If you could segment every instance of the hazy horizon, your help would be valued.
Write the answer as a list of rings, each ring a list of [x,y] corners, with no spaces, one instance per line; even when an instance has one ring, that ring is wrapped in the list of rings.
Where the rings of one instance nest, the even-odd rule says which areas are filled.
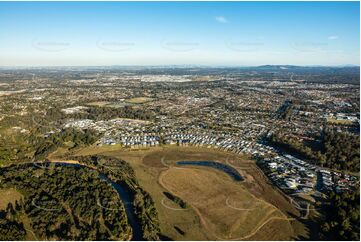
[[[105,68],[115,67],[124,68],[143,68],[141,67],[148,68],[253,68],[269,66],[276,67],[312,67],[330,67],[335,68],[360,67],[360,65],[354,64],[350,64],[328,65],[304,65],[282,64],[274,64],[252,65],[211,65],[191,64],[165,65],[161,64],[157,65],[119,65],[115,64],[113,65],[55,65],[51,66],[51,65],[46,66],[46,65],[12,66],[0,66],[0,68],[10,68],[8,69],[15,68],[13,69],[20,68],[24,69],[31,68],[85,68],[89,67],[90,68],[94,67]]]
[[[0,2],[0,27],[3,33],[0,43],[0,67],[103,66],[234,66],[286,65],[309,66],[328,66],[359,65],[360,25],[359,2],[185,2],[30,2]]]

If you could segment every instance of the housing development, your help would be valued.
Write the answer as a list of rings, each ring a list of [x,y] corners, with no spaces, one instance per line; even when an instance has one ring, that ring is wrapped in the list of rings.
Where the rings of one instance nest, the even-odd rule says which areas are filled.
[[[142,68],[112,67],[0,69],[0,191],[10,195],[0,202],[2,213],[0,228],[1,238],[7,238],[4,231],[17,239],[124,240],[258,240],[324,239],[335,238],[332,229],[342,229],[344,238],[359,240],[359,206],[340,207],[333,201],[341,199],[351,204],[359,202],[359,150],[360,114],[359,67],[261,66],[234,68],[184,67],[146,67]],[[333,210],[349,214],[349,218],[329,212]],[[59,193],[56,184],[64,184],[64,193]],[[87,208],[78,203],[88,198]],[[83,186],[90,181],[94,182],[90,189]],[[339,223],[341,218],[347,220],[347,225]]]
[[[0,241],[360,241],[360,1],[156,1],[0,1]]]

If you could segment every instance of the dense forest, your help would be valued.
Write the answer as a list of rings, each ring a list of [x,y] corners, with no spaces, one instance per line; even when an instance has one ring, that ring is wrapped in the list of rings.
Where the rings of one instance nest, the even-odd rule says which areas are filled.
[[[10,202],[8,205],[6,209],[7,210],[0,210],[0,240],[23,240],[25,239],[26,231],[24,227],[24,224],[17,218],[17,214],[21,209],[17,200],[15,208]]]
[[[143,235],[144,240],[159,240],[160,229],[159,225],[158,214],[154,204],[154,202],[149,193],[142,189],[139,184],[135,176],[134,170],[131,167],[126,161],[106,156],[96,155],[97,156],[75,157],[71,157],[71,159],[76,159],[81,163],[93,167],[103,174],[107,176],[110,180],[121,185],[129,190],[132,195],[133,199],[133,205],[135,213],[140,221],[142,227]]]
[[[85,113],[77,113],[70,116],[72,117],[82,119],[91,119],[96,121],[103,120],[108,120],[116,118],[128,118],[132,119],[149,120],[153,119],[155,117],[154,113],[148,110],[136,109],[135,109],[131,106],[126,106],[124,107],[117,108],[107,107],[89,107],[89,109],[85,111],[87,112]]]
[[[349,240],[360,241],[360,226],[359,228],[360,220],[360,191],[358,190],[356,191],[346,192],[341,194],[331,193],[329,199],[331,203],[324,205],[324,212],[325,216],[324,221],[321,225],[321,238],[329,240]]]
[[[1,189],[16,188],[24,197],[23,201],[15,201],[15,206],[10,203],[5,211],[0,211],[0,230],[6,230],[8,233],[0,233],[0,239],[4,240],[22,239],[28,231],[33,231],[37,238],[45,240],[125,240],[130,238],[132,230],[128,223],[124,207],[117,192],[106,182],[100,179],[98,172],[92,169],[79,167],[61,166],[51,164],[42,168],[29,164],[20,164],[0,169]],[[24,225],[24,221],[30,221],[27,229]]]
[[[344,133],[328,131],[325,131],[322,137],[321,148],[325,158],[321,160],[321,165],[341,170],[359,171],[360,167],[360,147],[359,136],[355,136]]]
[[[139,220],[142,231],[142,237],[146,240],[159,240],[160,232],[158,215],[151,196],[139,186],[133,169],[125,161],[103,156],[89,156],[85,157],[73,157],[86,167],[76,166],[63,166],[53,163],[46,163],[22,164],[5,167],[0,170],[1,189],[16,188],[24,197],[24,201],[15,201],[16,207],[10,202],[7,209],[0,212],[0,231],[11,231],[3,234],[0,239],[5,240],[11,238],[24,239],[28,229],[33,230],[37,237],[47,240],[122,240],[130,238],[132,228],[128,225],[124,207],[117,192],[106,182],[101,179],[99,175],[103,174],[109,179],[127,189],[132,196],[134,211]],[[24,217],[32,223],[26,229],[23,223]],[[98,205],[100,200],[102,206]]]
[[[279,133],[272,135],[269,140],[270,144],[285,150],[295,155],[315,163],[321,166],[339,170],[344,170],[357,172],[360,168],[360,162],[359,155],[360,157],[359,136],[352,135],[333,131],[334,130],[325,129],[321,135],[317,150],[289,136]]]
[[[34,156],[34,160],[40,160],[46,158],[50,153],[55,151],[59,147],[63,145],[67,142],[73,143],[72,148],[76,148],[82,145],[88,145],[92,144],[99,138],[99,134],[92,130],[87,129],[83,131],[78,129],[68,128],[69,129],[64,129],[59,132],[53,133],[45,138],[37,139],[35,136],[34,139],[28,139],[33,145],[35,151]]]
[[[35,130],[30,134],[22,136],[13,136],[13,140],[4,140],[0,135],[0,165],[5,164],[7,165],[11,163],[22,162],[26,162],[32,160],[41,160],[46,158],[50,153],[55,151],[59,147],[67,145],[67,148],[76,148],[84,145],[88,145],[92,144],[98,140],[100,136],[99,133],[89,129],[85,130],[71,128],[67,128],[52,132],[47,133],[45,134],[39,130]]]

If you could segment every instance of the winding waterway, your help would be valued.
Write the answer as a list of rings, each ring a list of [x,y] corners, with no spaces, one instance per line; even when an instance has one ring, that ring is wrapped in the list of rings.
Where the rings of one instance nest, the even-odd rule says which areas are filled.
[[[133,233],[132,234],[132,240],[137,241],[141,241],[143,240],[142,233],[142,229],[139,220],[136,216],[134,211],[133,206],[131,195],[128,191],[127,191],[120,185],[119,184],[112,181],[105,176],[105,175],[101,174],[100,176],[102,180],[103,180],[111,184],[118,193],[124,205],[128,221],[128,222],[132,228]]]

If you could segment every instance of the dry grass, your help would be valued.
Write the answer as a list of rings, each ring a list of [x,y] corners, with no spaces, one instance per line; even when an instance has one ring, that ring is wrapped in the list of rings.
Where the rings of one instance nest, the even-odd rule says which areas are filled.
[[[266,178],[253,161],[246,156],[241,156],[226,152],[211,149],[196,147],[179,147],[175,146],[159,147],[134,151],[125,150],[118,147],[104,146],[102,147],[90,147],[78,151],[77,155],[101,154],[116,157],[128,161],[135,171],[141,186],[150,193],[154,200],[158,211],[162,233],[175,240],[233,240],[282,240],[294,238],[304,232],[304,226],[296,221],[289,220],[288,214],[298,216],[297,211],[281,193],[268,183]],[[236,182],[223,172],[209,168],[185,167],[181,169],[174,167],[175,162],[181,160],[211,160],[233,165],[245,179],[243,183]],[[190,209],[182,210],[172,210],[162,205],[162,201],[166,196],[162,193],[168,191],[180,197],[191,205]],[[169,200],[166,205],[176,208]],[[186,234],[178,233],[176,227],[180,229]],[[226,199],[230,207],[226,204]]]
[[[8,188],[10,189],[0,189],[0,210],[6,209],[7,205],[11,202],[14,206],[15,204],[15,200],[20,201],[21,198],[23,198],[23,195],[13,188]],[[25,213],[21,212],[20,214],[18,213],[17,215],[19,219],[23,224],[26,231],[26,235],[25,239],[28,241],[33,241],[38,240],[31,226],[31,221]]]
[[[17,190],[13,188],[8,188],[10,189],[1,189],[0,192],[0,209],[5,210],[7,206],[9,203],[13,203],[14,206],[16,200],[21,201],[19,200],[23,197],[22,196]]]
[[[133,104],[141,104],[149,102],[153,100],[153,98],[145,97],[136,97],[134,98],[126,99],[125,102]]]
[[[327,122],[331,124],[342,125],[349,125],[353,124],[353,121],[349,120],[341,120],[330,118],[329,119],[328,117]]]
[[[268,219],[272,217],[286,217],[271,205],[255,197],[250,193],[239,183],[234,182],[229,178],[211,170],[205,170],[201,168],[176,168],[174,167],[164,171],[160,177],[160,182],[167,190],[180,197],[193,207],[197,212],[203,223],[205,229],[214,236],[214,239],[231,240],[246,237],[259,227]],[[283,229],[288,231],[292,233],[290,226],[284,226]]]
[[[143,157],[154,152],[161,152],[162,148],[157,147],[150,149],[146,149],[135,151],[122,150],[109,146],[100,147],[86,148],[79,151],[76,155],[83,155],[102,154],[126,160],[132,166],[136,173],[136,175],[140,184],[146,191],[150,193],[155,203],[156,208],[158,212],[162,234],[175,240],[207,240],[211,239],[205,232],[195,211],[191,209],[183,210],[174,210],[168,209],[162,205],[162,200],[167,198],[163,193],[168,191],[162,187],[158,182],[158,178],[162,169],[160,169],[149,167],[143,164]],[[176,227],[186,232],[184,235],[180,234],[175,228]],[[169,201],[166,204],[172,207],[177,207]]]
[[[92,102],[88,103],[88,105],[93,106],[100,107],[104,107],[110,104],[111,104],[111,102],[105,101],[98,101],[96,102]]]

